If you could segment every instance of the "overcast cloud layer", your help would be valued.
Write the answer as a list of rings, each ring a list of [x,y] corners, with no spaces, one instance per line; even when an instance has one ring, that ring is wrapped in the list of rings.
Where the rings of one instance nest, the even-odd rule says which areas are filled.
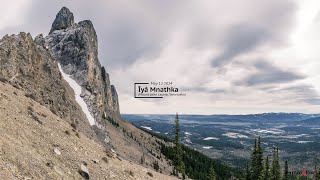
[[[220,114],[225,113],[234,114],[270,112],[294,112],[319,113],[320,97],[320,78],[319,74],[320,64],[320,54],[317,48],[320,44],[320,3],[315,0],[302,1],[286,0],[241,0],[237,1],[231,0],[218,1],[206,0],[193,1],[145,0],[138,1],[112,0],[101,1],[75,0],[66,1],[62,0],[49,1],[37,0],[12,0],[1,3],[0,12],[0,35],[16,33],[23,31],[31,32],[34,37],[42,32],[45,36],[49,31],[56,14],[63,6],[68,7],[74,14],[77,21],[89,19],[93,22],[98,35],[100,60],[109,73],[112,83],[116,85],[120,99],[120,108],[122,113],[173,113],[178,112],[186,114]],[[150,100],[138,99],[133,99],[133,82],[170,81],[187,93],[187,97],[176,97]]]

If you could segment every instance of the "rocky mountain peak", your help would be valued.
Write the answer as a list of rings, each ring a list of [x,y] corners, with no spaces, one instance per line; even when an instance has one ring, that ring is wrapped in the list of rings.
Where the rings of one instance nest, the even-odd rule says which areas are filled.
[[[52,25],[51,29],[49,33],[50,35],[53,31],[58,30],[65,29],[73,25],[74,23],[74,18],[73,14],[68,8],[64,7],[58,12],[58,13]]]
[[[72,106],[73,102],[73,97],[67,95],[67,91],[62,80],[58,63],[65,74],[69,75],[80,87],[80,96],[88,107],[89,112],[98,124],[103,124],[104,120],[103,117],[120,116],[119,107],[118,96],[115,88],[110,83],[109,75],[101,65],[98,56],[98,41],[96,32],[91,21],[85,20],[78,23],[74,23],[74,18],[72,13],[65,7],[60,10],[55,19],[52,26],[51,33],[45,37],[41,34],[34,38],[28,33],[21,33],[17,35],[6,36],[0,40],[0,76],[19,88],[23,89],[38,102],[44,104],[58,116],[72,120],[75,116],[76,112]]]
[[[77,23],[73,23],[73,14],[66,8],[62,8],[58,14],[52,26],[52,31],[45,39],[45,43],[53,56],[60,64],[63,71],[70,76],[81,86],[82,90],[81,96],[89,107],[89,110],[96,121],[100,124],[102,121],[102,117],[110,114],[119,115],[119,107],[118,96],[115,87],[112,87],[110,82],[109,75],[101,65],[98,56],[98,42],[97,35],[92,22],[88,20],[84,20]]]

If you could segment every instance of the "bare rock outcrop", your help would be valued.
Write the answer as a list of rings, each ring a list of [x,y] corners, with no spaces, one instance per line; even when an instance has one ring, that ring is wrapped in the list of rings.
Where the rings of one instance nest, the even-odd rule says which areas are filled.
[[[71,17],[71,12],[63,7],[56,17],[52,26],[54,27],[58,24],[69,24],[63,28],[54,28],[45,39],[47,45],[56,60],[60,63],[62,68],[65,73],[70,75],[82,88],[81,96],[89,107],[89,110],[97,122],[101,124],[102,116],[108,114],[119,115],[119,106],[118,97],[115,88],[110,83],[109,75],[101,65],[98,58],[98,44],[96,32],[91,21],[86,20],[73,24],[69,22],[66,18],[61,18],[61,12],[68,12],[62,17]],[[68,21],[68,22],[58,22],[60,21]]]
[[[66,83],[62,78],[56,62],[52,57],[50,52],[45,45],[45,40],[42,35],[37,36],[34,41],[29,33],[21,33],[18,35],[13,35],[9,36],[7,35],[0,40],[0,77],[8,82],[15,87],[24,91],[27,97],[31,98],[35,101],[45,106],[58,116],[71,122],[77,123],[79,128],[89,133],[93,132],[88,125],[88,121],[75,101],[73,92],[66,84]]]
[[[57,13],[56,18],[53,23],[49,34],[51,34],[54,30],[58,30],[65,29],[73,25],[74,23],[74,18],[73,14],[68,8],[64,7]]]

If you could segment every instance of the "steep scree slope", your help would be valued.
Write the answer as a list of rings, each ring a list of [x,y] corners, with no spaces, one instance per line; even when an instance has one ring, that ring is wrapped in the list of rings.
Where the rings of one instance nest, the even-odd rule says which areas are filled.
[[[26,97],[24,92],[8,84],[0,81],[0,130],[0,179],[83,179],[80,174],[81,166],[85,164],[89,172],[89,178],[102,180],[121,179],[125,180],[130,179],[176,179],[173,177],[167,176],[128,161],[119,157],[109,149],[107,149],[92,139],[75,129],[67,122],[51,112],[49,109],[30,98]],[[153,177],[147,175],[151,173]]]

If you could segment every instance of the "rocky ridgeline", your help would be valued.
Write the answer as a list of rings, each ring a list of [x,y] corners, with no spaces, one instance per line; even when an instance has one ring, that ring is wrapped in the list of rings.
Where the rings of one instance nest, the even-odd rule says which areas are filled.
[[[18,35],[13,35],[9,36],[7,35],[0,40],[0,77],[17,88],[25,91],[27,96],[47,107],[55,114],[65,119],[72,119],[82,121],[84,117],[77,113],[77,108],[75,105],[74,97],[67,93],[67,90],[64,85],[57,65],[48,50],[39,45],[39,38],[34,41],[29,33],[21,33]]]
[[[43,105],[47,106],[52,112],[64,119],[68,119],[73,122],[83,122],[87,123],[86,118],[79,107],[76,103],[70,87],[64,81],[59,70],[57,62],[60,64],[64,72],[72,77],[82,88],[81,96],[88,106],[90,112],[97,122],[97,124],[104,124],[102,117],[119,115],[119,107],[118,96],[115,87],[110,84],[109,76],[104,67],[101,66],[98,57],[98,46],[96,33],[91,21],[86,20],[78,23],[74,23],[74,18],[72,13],[67,8],[63,7],[56,16],[48,36],[39,35],[33,40],[29,33],[21,33],[18,35],[5,36],[0,41],[0,78],[8,82],[16,87],[25,91],[26,95]]]
[[[90,110],[96,121],[101,122],[101,116],[109,114],[119,114],[119,106],[117,93],[115,87],[110,84],[109,75],[101,65],[98,58],[98,45],[96,32],[90,20],[82,21],[78,23],[74,23],[73,14],[64,6],[57,15],[49,34],[45,39],[45,44],[50,50],[55,59],[57,59],[61,65],[64,72],[72,77],[82,88],[82,97],[88,105]]]

